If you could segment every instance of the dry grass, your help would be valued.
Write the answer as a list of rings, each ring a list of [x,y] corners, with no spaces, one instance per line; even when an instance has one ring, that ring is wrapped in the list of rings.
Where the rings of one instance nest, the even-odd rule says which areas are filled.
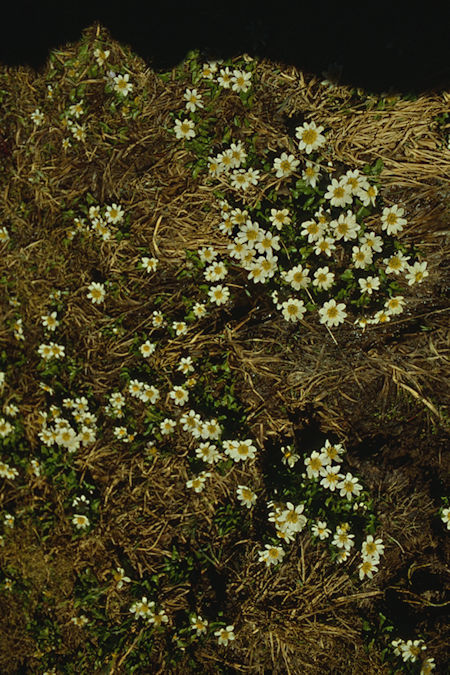
[[[186,336],[171,337],[151,327],[151,313],[156,308],[172,320],[184,320],[187,299],[205,299],[193,279],[178,276],[186,267],[186,251],[210,245],[225,255],[228,241],[216,226],[220,218],[213,185],[186,165],[197,158],[167,131],[191,81],[188,63],[164,81],[96,25],[85,30],[81,42],[54,52],[54,63],[38,75],[25,68],[0,70],[2,149],[0,209],[13,244],[0,243],[1,369],[7,372],[2,404],[18,403],[23,431],[14,448],[5,444],[5,460],[21,469],[19,477],[0,486],[0,509],[14,514],[17,522],[0,549],[2,576],[14,580],[13,591],[0,590],[0,668],[4,673],[43,672],[54,664],[56,672],[355,673],[388,673],[389,665],[381,651],[389,636],[376,631],[380,611],[397,622],[393,631],[406,639],[423,634],[439,668],[445,668],[445,580],[449,541],[437,513],[448,485],[448,460],[444,453],[448,430],[447,220],[449,215],[450,155],[435,119],[448,111],[449,94],[428,94],[415,100],[391,99],[383,104],[343,87],[328,88],[315,78],[285,66],[264,61],[255,65],[253,105],[249,111],[235,94],[216,98],[211,132],[218,144],[233,116],[245,116],[250,124],[235,129],[236,138],[260,151],[294,147],[289,128],[310,118],[329,129],[322,163],[361,169],[382,159],[381,194],[385,204],[402,203],[409,217],[404,242],[420,246],[431,270],[428,280],[409,294],[407,311],[388,324],[361,330],[348,323],[332,334],[310,318],[295,332],[262,296],[246,297],[242,275],[229,284],[239,301],[233,311],[212,310],[206,321],[190,323]],[[270,530],[264,502],[273,497],[270,473],[280,457],[279,446],[293,439],[306,454],[327,436],[346,444],[348,469],[360,477],[372,498],[387,552],[373,580],[359,583],[354,556],[347,567],[335,564],[324,544],[314,544],[307,530],[300,534],[279,567],[267,571],[256,555]],[[144,445],[149,439],[147,409],[135,400],[127,400],[126,422],[110,420],[103,410],[112,391],[124,390],[123,371],[168,392],[180,357],[190,354],[197,365],[192,398],[209,394],[217,401],[229,391],[241,407],[228,415],[232,431],[254,437],[260,456],[253,464],[227,467],[198,495],[186,489],[196,442],[179,429],[154,460],[145,455]],[[49,457],[38,437],[41,411],[48,411],[50,403],[86,395],[102,429],[93,445],[80,448],[71,459]],[[121,204],[129,224],[128,237],[107,240],[69,235],[90,194],[94,204]],[[82,45],[90,54],[101,39],[110,51],[108,66],[128,72],[134,85],[133,97],[114,112],[105,103],[103,74],[93,75],[83,54],[73,63]],[[45,341],[40,317],[49,311],[48,295],[56,288],[62,292],[56,341],[66,347],[66,365],[42,378],[37,347]],[[63,115],[72,89],[85,84],[89,110],[87,140],[64,152],[60,143],[68,134]],[[194,610],[210,620],[236,625],[236,641],[219,650],[214,636],[192,643],[182,631]],[[93,530],[74,537],[70,500],[91,485],[99,507]],[[150,633],[130,616],[130,604],[144,595],[154,598],[169,616],[168,628]],[[106,306],[95,307],[85,296],[90,281],[110,281]],[[159,345],[150,366],[143,367],[135,349],[144,332]],[[253,511],[236,506],[236,487],[250,484],[260,497]],[[282,181],[267,176],[249,192],[249,205],[255,204]],[[124,423],[138,435],[134,445],[120,444],[111,428]],[[118,592],[110,575],[119,565],[134,581]],[[158,272],[149,276],[137,267],[142,254],[159,259]],[[43,127],[34,127],[28,116],[38,107],[49,117]],[[367,652],[363,627],[368,620],[378,638]],[[21,314],[25,341],[15,339],[10,325]],[[229,529],[217,520],[218,509],[232,505]],[[164,393],[163,417],[177,416],[177,408]],[[34,456],[47,468],[38,478],[27,467]],[[214,375],[210,366],[221,364],[226,355],[230,375]],[[87,628],[77,628],[70,619],[84,613],[91,619]],[[46,99],[47,85],[54,73],[54,101]],[[57,392],[49,397],[38,384],[43,380]],[[214,415],[204,397],[202,418]],[[402,627],[402,612],[411,614]]]

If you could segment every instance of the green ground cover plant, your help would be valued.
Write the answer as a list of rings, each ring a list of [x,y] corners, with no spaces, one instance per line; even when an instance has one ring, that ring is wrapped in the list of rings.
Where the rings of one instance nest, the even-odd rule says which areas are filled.
[[[0,70],[1,130],[0,298],[3,320],[0,336],[0,616],[1,672],[58,673],[416,673],[445,672],[448,600],[446,593],[450,520],[448,493],[448,342],[444,225],[448,212],[450,154],[446,132],[448,93],[416,99],[340,88],[285,66],[241,57],[213,63],[195,51],[170,73],[156,73],[97,24],[86,29],[78,43],[53,51],[43,72],[6,68]]]

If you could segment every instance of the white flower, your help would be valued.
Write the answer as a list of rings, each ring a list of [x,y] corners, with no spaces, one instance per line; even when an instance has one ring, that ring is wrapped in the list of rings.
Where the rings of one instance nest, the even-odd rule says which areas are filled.
[[[314,251],[316,255],[326,254],[329,258],[332,252],[336,249],[334,242],[334,238],[330,237],[320,237],[315,243],[315,247]]]
[[[105,297],[105,286],[101,283],[93,282],[88,287],[89,291],[86,296],[91,300],[93,304],[99,304],[103,302]]]
[[[399,232],[403,230],[403,226],[407,223],[407,220],[401,217],[404,213],[404,209],[395,205],[390,208],[384,208],[383,213],[381,218],[382,222],[382,229],[386,231],[388,235],[395,235]]]
[[[328,185],[327,191],[324,195],[325,199],[331,200],[330,201],[331,206],[344,207],[348,204],[352,204],[353,198],[350,189],[348,185],[344,185],[336,179],[332,179],[332,183]]]
[[[402,653],[402,658],[404,662],[408,661],[415,662],[422,651],[426,650],[426,646],[422,640],[409,640],[399,645]]]
[[[338,526],[334,535],[332,542],[332,544],[339,548],[343,548],[348,552],[354,545],[353,539],[355,535],[348,533],[348,526]]]
[[[279,528],[283,531],[288,530],[292,532],[300,532],[305,527],[307,520],[303,514],[304,506],[305,505],[301,504],[295,507],[291,502],[287,502],[286,507],[281,513],[278,520]]]
[[[394,315],[402,313],[404,308],[405,301],[403,296],[395,296],[390,298],[385,302],[384,306],[386,310],[390,314]]]
[[[407,272],[405,276],[408,281],[408,285],[412,285],[416,283],[421,283],[429,274],[426,268],[427,266],[427,262],[416,262],[412,265],[407,265]]]
[[[131,581],[130,577],[125,576],[125,572],[123,568],[119,567],[117,567],[113,574],[114,581],[116,582],[116,587],[119,591],[122,588],[124,583],[130,583]]]
[[[222,456],[218,450],[216,445],[209,442],[201,442],[195,450],[196,456],[209,464],[213,464],[221,460]]]
[[[149,623],[152,624],[157,627],[162,625],[162,623],[168,623],[169,619],[167,615],[164,610],[161,610],[157,612],[150,615],[148,619]]]
[[[306,311],[303,300],[299,300],[295,298],[289,298],[288,300],[282,303],[282,314],[286,321],[296,322],[301,320]]]
[[[242,440],[224,441],[223,444],[225,454],[230,457],[236,462],[240,461],[244,461],[248,459],[254,459],[257,451],[256,447],[252,443],[251,439]]]
[[[241,226],[237,235],[235,241],[241,242],[250,248],[253,248],[259,239],[261,230],[260,225],[256,222],[252,222],[248,220],[245,225]]]
[[[74,138],[79,141],[84,141],[86,137],[85,126],[86,125],[80,125],[76,123],[74,123],[70,126],[70,130]]]
[[[223,171],[228,171],[235,166],[236,162],[233,156],[233,153],[230,148],[223,151],[223,153],[219,153],[216,158],[220,162]],[[245,170],[240,171],[236,173],[241,173]]]
[[[234,188],[238,189],[247,190],[250,185],[250,182],[248,178],[247,171],[244,169],[235,169],[232,173],[231,183]]]
[[[431,658],[424,659],[421,664],[421,668],[420,673],[419,675],[431,675],[431,672],[435,669],[436,665],[433,657],[429,657]],[[450,141],[449,143],[449,150],[450,148]]]
[[[11,424],[3,418],[0,418],[0,437],[4,438],[9,434],[12,432],[13,428]]]
[[[174,386],[173,390],[169,392],[169,397],[173,399],[176,405],[180,406],[185,404],[188,400],[189,396],[189,392],[180,386]]]
[[[247,169],[246,174],[247,179],[250,185],[257,185],[259,178],[260,174],[260,170],[256,169],[252,169],[251,167]]]
[[[347,315],[345,311],[346,305],[342,303],[337,304],[335,300],[333,299],[329,301],[324,303],[323,307],[319,310],[320,318],[320,323],[325,323],[329,327],[336,326],[344,322],[344,320]]]
[[[364,189],[365,188],[360,189],[357,195],[360,200],[364,206],[368,206],[370,204],[375,205],[376,196],[378,195],[378,188],[374,185],[370,185]]]
[[[320,133],[324,128],[321,126],[316,126],[315,122],[307,123],[306,122],[301,126],[297,127],[295,135],[299,140],[299,144],[298,146],[301,151],[303,148],[308,155],[314,150],[324,145],[326,138]]]
[[[14,527],[15,517],[12,515],[8,513],[7,512],[4,516],[3,523],[5,527],[12,528]]]
[[[232,81],[232,77],[233,77],[230,71],[228,66],[220,70],[220,74],[217,78],[218,84],[224,88],[225,88],[229,89]]]
[[[253,281],[255,283],[262,282],[260,283],[265,283],[267,278],[262,265],[262,257],[254,261],[248,265],[246,265],[246,269],[249,269],[248,279]]]
[[[310,282],[309,275],[309,269],[303,268],[301,264],[299,264],[290,269],[284,278],[286,282],[287,282],[297,291],[308,286]]]
[[[313,285],[322,290],[328,290],[333,285],[335,277],[334,273],[329,271],[329,267],[325,266],[317,269],[314,274]]]
[[[445,523],[447,524],[447,529],[449,529],[450,531],[450,508],[443,508],[441,514],[441,520]]]
[[[115,427],[113,432],[115,437],[120,440],[127,442],[128,432],[127,428],[123,426],[119,426],[121,427]]]
[[[114,76],[114,90],[124,96],[126,96],[131,92],[133,88],[133,84],[129,83],[129,74]]]
[[[72,617],[71,620],[76,626],[81,627],[82,627],[87,624],[89,620],[88,619],[85,615],[82,615],[78,617]]]
[[[98,65],[101,67],[107,59],[110,54],[110,50],[103,50],[98,48],[94,50],[94,55],[96,59]]]
[[[336,487],[339,482],[344,477],[339,472],[340,466],[332,466],[328,464],[320,469],[320,473],[323,478],[321,479],[320,484],[326,488],[334,491]],[[320,456],[322,459],[322,454]]]
[[[43,122],[44,121],[44,117],[43,113],[38,109],[40,108],[36,108],[34,112],[32,112],[30,116],[36,126],[40,126]]]
[[[327,523],[324,521],[317,521],[317,523],[313,524],[311,528],[313,535],[317,537],[321,540],[328,538],[331,533],[331,530],[327,528]]]
[[[405,268],[407,268],[407,261],[409,260],[409,256],[405,257],[402,252],[398,251],[395,255],[394,253],[390,258],[384,258],[383,263],[387,265],[385,270],[386,274],[394,273],[396,275],[404,271]]]
[[[18,474],[18,470],[15,468],[11,467],[6,463],[0,461],[0,477],[3,477],[13,481]]]
[[[359,170],[355,169],[356,170],[347,170],[346,174],[342,178],[342,183],[348,186],[354,195],[358,196],[362,189],[365,189],[370,185],[365,177],[361,176]]]
[[[203,77],[207,79],[213,79],[214,75],[217,71],[217,64],[215,61],[211,61],[213,62],[204,63],[202,67],[202,71],[201,72]]]
[[[363,542],[361,551],[363,558],[370,558],[375,560],[379,560],[380,555],[383,555],[384,551],[384,545],[381,538],[374,540],[373,535],[367,535],[366,540]]]
[[[382,237],[378,236],[373,232],[368,232],[370,233],[365,233],[360,237],[359,242],[361,246],[365,245],[372,249],[373,251],[378,253],[382,251],[383,241]]]
[[[287,465],[286,464],[291,468],[295,465],[300,458],[297,454],[293,453],[291,449],[284,446],[283,445],[280,449],[283,455],[282,460],[281,460],[284,465]]]
[[[378,559],[365,558],[360,564],[358,568],[359,570],[359,576],[362,581],[365,575],[366,576],[371,579],[374,573],[378,572]]]
[[[155,272],[159,261],[156,258],[152,257],[151,258],[147,257],[142,257],[141,260],[144,269],[148,272]]]
[[[282,229],[283,225],[287,225],[291,222],[291,218],[289,216],[289,212],[287,208],[281,209],[282,210],[272,208],[271,213],[270,220],[273,224],[279,231]]]
[[[206,478],[212,476],[210,472],[203,471],[192,479],[186,482],[186,487],[192,489],[197,493],[202,492],[205,486]]]
[[[321,455],[317,451],[313,451],[309,457],[305,458],[304,462],[307,469],[307,474],[309,478],[315,478],[319,476],[319,473],[322,468],[323,464]]]
[[[179,419],[179,423],[182,427],[184,431],[191,431],[195,429],[199,426],[201,431],[201,420],[200,415],[191,409],[188,413],[183,413]],[[200,436],[200,430],[198,436]]]
[[[187,119],[183,120],[177,119],[175,122],[174,130],[177,139],[187,139],[195,137],[194,124],[193,120]]]
[[[78,528],[76,529],[83,529],[88,528],[90,524],[89,520],[86,516],[78,514],[73,515],[72,523]]]
[[[145,619],[151,618],[154,614],[155,602],[151,601],[149,602],[145,596],[140,600],[142,601],[137,601],[131,606],[129,611],[132,613],[135,613],[136,618],[141,617]]]
[[[195,616],[190,618],[191,625],[191,629],[196,631],[197,636],[199,636],[207,631],[208,621],[204,619],[199,615]]]
[[[265,547],[266,550],[261,550],[259,553],[259,562],[265,562],[268,568],[271,564],[275,565],[282,561],[285,554],[284,549],[280,546],[274,546],[270,544],[266,544]]]
[[[206,268],[204,272],[204,276],[207,281],[218,281],[224,279],[228,273],[228,270],[223,262],[214,262]]]
[[[218,439],[222,433],[222,429],[218,422],[215,418],[205,421],[202,425],[201,436],[205,439]]]
[[[323,238],[324,232],[324,227],[318,223],[314,219],[309,221],[305,221],[300,224],[302,228],[301,233],[303,236],[308,237],[308,242],[311,243],[315,242]]]
[[[341,214],[336,221],[335,219],[329,223],[330,228],[332,228],[334,237],[338,240],[343,239],[343,241],[348,241],[357,237],[357,233],[360,227],[357,222],[356,217],[351,210],[347,210],[347,214]]]
[[[18,412],[19,412],[19,407],[12,403],[10,404],[5,404],[4,407],[4,412],[11,417],[16,417]]]
[[[195,316],[199,319],[203,318],[206,315],[207,311],[206,307],[204,303],[200,303],[196,302],[192,309],[192,310]]]
[[[172,323],[172,327],[175,332],[177,336],[184,335],[187,331],[188,330],[187,325],[184,321],[175,321]]]
[[[213,247],[209,246],[210,247],[203,247],[199,249],[197,251],[201,261],[205,263],[212,263],[215,259],[217,257],[218,253]]]
[[[249,488],[240,484],[237,489],[237,496],[240,501],[244,505],[248,508],[251,508],[255,503],[257,499],[257,495]]]
[[[286,177],[292,174],[298,166],[300,162],[291,154],[289,155],[285,152],[283,152],[280,157],[274,159],[273,167],[276,171],[276,177],[279,178]]]
[[[139,349],[140,349],[141,354],[146,358],[153,354],[156,348],[156,343],[149,342],[151,341],[149,340],[148,340],[142,344]]]
[[[210,301],[218,305],[223,304],[227,302],[230,296],[229,290],[227,286],[218,285],[216,286],[212,286],[208,292],[209,298],[210,296]]]
[[[194,371],[194,367],[192,365],[192,359],[191,355],[186,357],[181,357],[177,367],[177,370],[183,373],[184,374],[188,374]]]
[[[311,187],[315,188],[318,180],[320,176],[320,166],[315,164],[310,161],[306,161],[306,167],[302,174],[302,178],[306,184],[311,186]]]
[[[357,482],[357,478],[353,477],[351,473],[347,473],[345,477],[343,477],[342,481],[337,484],[337,488],[340,489],[340,496],[345,496],[349,501],[353,495],[358,496],[362,490],[362,486]]]
[[[45,327],[49,330],[54,331],[59,324],[60,323],[56,318],[57,314],[56,311],[55,311],[48,315],[41,316],[42,323],[44,327]]]
[[[235,168],[240,168],[241,164],[245,162],[247,154],[243,146],[241,140],[237,143],[231,143],[230,147],[228,151],[231,157],[232,165]]]
[[[176,423],[173,419],[165,418],[160,424],[160,430],[163,435],[168,435],[173,433],[176,425]]]
[[[364,269],[368,265],[372,264],[372,249],[365,245],[360,246],[362,247],[354,246],[352,248],[352,257],[355,269]]]
[[[234,630],[234,626],[229,624],[226,628],[222,628],[214,632],[214,636],[218,637],[218,644],[221,645],[227,646],[229,641],[235,640]]]
[[[119,223],[123,220],[124,210],[119,206],[115,203],[106,207],[105,217],[107,222],[115,224]]]
[[[197,94],[197,89],[192,89],[187,88],[184,95],[184,99],[187,101],[186,105],[186,109],[194,113],[197,108],[204,108],[203,104],[201,100],[201,95]]]
[[[379,290],[380,286],[380,281],[379,277],[368,276],[367,278],[361,278],[357,280],[360,286],[362,293],[368,293],[370,296],[374,290]]]
[[[224,167],[218,158],[209,156],[208,159],[208,172],[212,177],[216,177],[220,175],[224,170]]]
[[[232,86],[232,90],[238,92],[247,92],[250,87],[251,72],[242,71],[238,70],[234,70],[231,78]]]
[[[388,322],[391,320],[391,315],[387,310],[383,309],[376,312],[372,319],[369,319],[368,323],[372,324],[376,324]]]

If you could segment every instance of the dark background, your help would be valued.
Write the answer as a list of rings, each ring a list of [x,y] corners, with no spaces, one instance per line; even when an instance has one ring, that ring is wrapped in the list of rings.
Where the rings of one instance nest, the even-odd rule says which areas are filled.
[[[0,14],[0,62],[7,65],[27,64],[38,70],[44,66],[50,49],[79,39],[82,30],[97,20],[107,27],[116,40],[131,47],[156,71],[168,70],[182,61],[188,51],[198,47],[207,58],[225,58],[245,53],[258,58],[266,57],[321,76],[335,63],[341,70],[339,81],[344,84],[363,87],[375,93],[386,92],[417,93],[450,89],[450,61],[449,0],[442,2],[421,2],[417,5],[401,1],[361,3],[340,1],[304,2],[275,1],[266,6],[256,1],[236,3],[194,0],[183,2],[138,2],[131,0],[117,3],[83,2],[13,0]]]

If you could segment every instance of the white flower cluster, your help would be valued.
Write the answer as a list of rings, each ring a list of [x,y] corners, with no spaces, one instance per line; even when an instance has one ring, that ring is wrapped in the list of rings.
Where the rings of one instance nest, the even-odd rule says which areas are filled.
[[[384,552],[384,546],[381,538],[374,539],[373,535],[368,535],[362,545],[361,553],[362,561],[359,566],[359,574],[361,581],[366,576],[371,579],[373,577],[373,573],[378,571],[378,566],[380,561],[380,557]]]
[[[201,442],[195,450],[196,456],[207,464],[212,465],[224,459],[225,454],[236,462],[242,462],[255,457],[257,450],[250,439],[244,440],[224,440],[222,443],[224,454],[219,451],[218,445],[207,440]],[[202,423],[198,414],[191,410],[180,419],[184,431],[189,431],[196,438],[202,437],[206,439],[217,440],[223,431],[214,418]],[[204,490],[206,479],[212,475],[210,471],[203,471],[196,476],[186,482],[186,486],[198,493]],[[256,502],[256,496],[247,486],[239,486],[237,490],[238,499],[249,508]]]
[[[307,517],[303,514],[304,508],[304,504],[298,504],[296,507],[292,502],[282,503],[276,503],[270,500],[267,504],[269,509],[274,509],[269,512],[268,520],[275,524],[277,536],[287,544],[295,540],[297,534],[303,530],[307,522]],[[267,567],[277,564],[283,560],[285,553],[283,547],[270,544],[266,544],[264,549],[259,552],[259,562],[265,562]]]
[[[47,420],[48,416],[46,412],[41,411],[41,420],[42,418],[41,430],[38,434],[40,441],[47,446],[51,446],[55,444],[66,449],[70,453],[75,453],[81,446],[86,447],[92,445],[95,441],[97,437],[97,417],[88,410],[88,400],[84,397],[74,399],[70,398],[64,399],[63,405],[71,411],[73,419],[78,429],[74,428],[68,420],[61,416],[60,409],[55,406],[51,406],[52,424],[47,424]]]
[[[124,215],[124,211],[122,207],[115,202],[102,208],[98,204],[97,206],[91,205],[88,211],[89,223],[86,222],[86,219],[78,216],[74,218],[75,229],[69,232],[69,238],[73,238],[78,232],[83,232],[90,235],[95,234],[100,237],[103,241],[109,241],[116,229],[112,226],[119,225],[123,222]]]
[[[404,640],[397,638],[390,643],[394,649],[394,654],[397,656],[401,656],[404,662],[408,662],[415,663],[417,660],[427,648],[423,640]],[[432,658],[422,660],[422,668],[420,672],[424,675],[431,672],[435,668],[434,659]]]
[[[0,477],[9,479],[10,480],[14,480],[14,478],[18,475],[18,471],[15,467],[10,467],[7,463],[0,460]]]
[[[147,597],[144,597],[132,604],[129,611],[134,614],[136,619],[142,618],[148,622],[148,623],[158,627],[169,622],[169,618],[164,610],[155,611],[155,601],[147,601]]]
[[[376,274],[365,274],[366,269],[375,265],[386,275],[398,275],[403,273],[409,285],[423,281],[428,275],[426,262],[410,262],[410,258],[398,249],[388,256],[381,255],[386,243],[382,235],[393,236],[402,232],[407,221],[403,216],[405,210],[397,205],[384,207],[379,224],[379,233],[358,222],[356,198],[363,206],[374,205],[379,191],[357,170],[349,170],[342,176],[331,180],[324,194],[329,209],[319,208],[312,219],[302,222],[299,226],[301,235],[317,257],[328,259],[344,253],[346,244],[350,258],[348,269],[357,281],[361,296],[376,296],[380,289],[380,277]],[[217,227],[234,241],[228,245],[229,256],[248,272],[248,279],[255,283],[265,283],[274,277],[280,289],[289,296],[280,301],[277,289],[272,294],[273,302],[286,320],[294,323],[302,320],[307,311],[306,303],[311,300],[310,287],[320,291],[329,291],[336,283],[336,273],[331,270],[329,265],[320,265],[314,269],[310,262],[296,262],[287,269],[280,269],[279,253],[287,247],[282,235],[275,234],[269,229],[272,225],[279,231],[293,220],[288,208],[271,210],[271,215],[265,225],[252,219],[245,208],[233,208],[224,200],[220,201],[222,222]],[[237,168],[242,160],[242,146],[240,142],[231,144],[230,148],[209,159],[209,174],[219,179],[233,168],[232,187],[248,189],[249,183],[245,177],[250,169]],[[329,328],[339,326],[348,316],[346,304],[331,298],[318,307],[319,320]],[[362,317],[356,321],[360,325],[383,323],[404,310],[405,298],[399,295],[387,298],[383,308],[370,317]],[[312,122],[297,128],[296,135],[300,139],[299,150],[309,153],[323,145],[326,139],[319,132],[323,129]],[[285,152],[274,160],[273,168],[278,178],[286,178],[296,171],[300,160]],[[308,185],[315,184],[319,174],[317,165],[308,161],[303,176]],[[225,264],[219,263],[219,269],[213,268],[205,273],[222,279],[226,274]],[[342,208],[342,212],[335,215],[331,208]],[[291,289],[304,295],[300,297],[290,294]]]

